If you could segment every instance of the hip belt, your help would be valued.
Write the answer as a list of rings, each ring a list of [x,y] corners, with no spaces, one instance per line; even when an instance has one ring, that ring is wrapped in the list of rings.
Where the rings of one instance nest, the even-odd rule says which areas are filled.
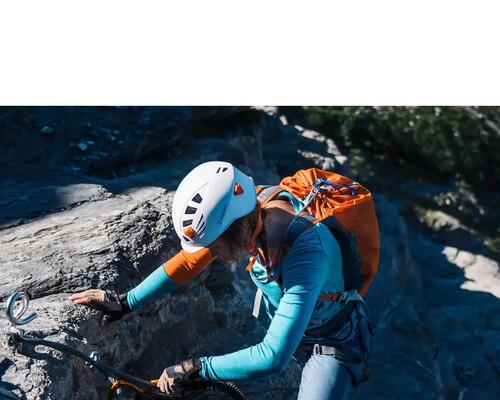
[[[317,344],[311,344],[309,345],[302,345],[301,347],[304,351],[309,352],[316,355],[329,355],[333,356],[338,359],[350,363],[360,363],[364,360],[359,356],[332,346],[328,346]]]

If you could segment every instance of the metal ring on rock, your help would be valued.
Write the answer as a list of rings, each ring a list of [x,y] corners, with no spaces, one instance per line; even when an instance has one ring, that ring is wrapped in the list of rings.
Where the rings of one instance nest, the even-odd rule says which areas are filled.
[[[33,312],[26,317],[22,318],[22,317],[26,312],[28,308],[29,302],[29,295],[25,292],[16,291],[8,298],[7,303],[7,307],[6,311],[7,317],[10,322],[12,326],[23,325],[27,324],[39,316],[37,313]],[[18,300],[22,300],[22,305],[20,309],[15,310],[15,305]]]

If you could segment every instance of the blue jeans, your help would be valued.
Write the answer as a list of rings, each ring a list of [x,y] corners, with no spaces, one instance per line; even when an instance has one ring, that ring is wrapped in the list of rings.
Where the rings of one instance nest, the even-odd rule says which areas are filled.
[[[305,364],[303,368],[299,392],[298,396],[298,400],[342,400],[347,399],[353,386],[362,381],[365,369],[367,367],[366,362],[356,362],[354,363],[339,359],[332,355],[313,354],[302,359]],[[334,347],[341,347],[356,355],[367,356],[368,345],[370,335],[366,310],[360,309],[360,314],[358,314],[362,322],[359,325],[356,314],[352,316],[352,332],[349,339],[343,340],[340,344],[335,343],[335,335],[330,338]]]
[[[299,392],[298,396],[298,400],[308,400],[312,399],[317,400],[342,400],[347,399],[352,387],[352,377],[351,373],[346,365],[330,355],[321,355],[313,354],[309,359],[303,369]]]

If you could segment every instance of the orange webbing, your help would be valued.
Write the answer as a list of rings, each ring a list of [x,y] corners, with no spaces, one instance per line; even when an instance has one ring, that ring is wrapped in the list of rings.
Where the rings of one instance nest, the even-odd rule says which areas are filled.
[[[135,392],[135,393],[142,394],[145,392],[143,389],[127,381],[123,380],[118,380],[113,382],[111,388],[109,389],[108,396],[108,400],[111,400],[115,398],[114,394],[120,389],[124,387]]]
[[[263,250],[259,247],[255,247],[254,251],[251,255],[249,259],[249,262],[245,268],[245,271],[249,272],[250,271],[257,260],[257,257],[260,257],[260,262],[265,264],[265,256]]]
[[[265,189],[265,187],[258,185],[255,188],[255,189],[257,197],[260,193],[261,192]]]
[[[331,301],[336,302],[334,301],[339,301],[341,297],[341,293],[329,293],[325,294],[321,294],[318,298],[318,301]]]
[[[194,253],[189,253],[183,250],[162,265],[165,271],[175,284],[182,285],[188,282],[204,270],[214,259],[209,248],[204,248]]]
[[[252,256],[245,270],[248,272],[256,261],[257,254],[263,256],[263,250],[258,247],[256,243],[258,235],[260,234],[262,229],[263,223],[262,212],[261,208],[258,213],[257,223],[246,247],[246,249],[251,256]]]

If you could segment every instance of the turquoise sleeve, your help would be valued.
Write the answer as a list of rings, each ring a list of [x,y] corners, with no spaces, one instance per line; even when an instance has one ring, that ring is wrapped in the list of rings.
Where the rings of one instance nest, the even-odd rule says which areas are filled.
[[[174,290],[177,286],[168,275],[162,266],[160,266],[147,277],[137,286],[127,293],[127,301],[131,310],[136,310],[146,305],[159,299]]]
[[[282,265],[283,279],[283,294],[265,337],[261,343],[227,355],[206,357],[201,358],[202,369],[199,375],[204,379],[240,381],[266,376],[279,371],[284,367],[297,348],[302,338],[311,316],[318,296],[328,274],[329,260],[322,247],[322,243],[317,232],[312,228],[300,237],[294,244],[285,258]]]

